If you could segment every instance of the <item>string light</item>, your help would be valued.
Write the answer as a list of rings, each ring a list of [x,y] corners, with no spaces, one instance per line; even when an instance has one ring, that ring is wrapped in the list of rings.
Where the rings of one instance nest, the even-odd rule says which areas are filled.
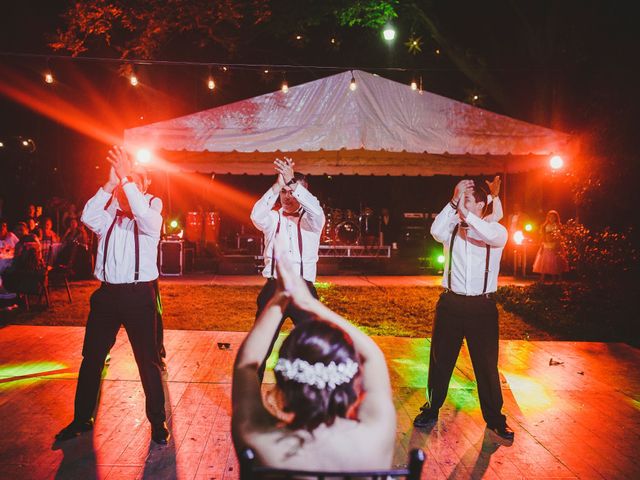
[[[211,68],[210,66],[209,68],[209,74],[207,84],[208,89],[212,91],[215,89],[215,82],[212,75]]]
[[[288,84],[288,83],[285,78],[282,83],[281,89],[283,93],[287,93],[289,89]]]
[[[135,87],[138,86],[139,82],[134,69],[133,70],[133,66],[132,69],[130,77],[130,84]]]
[[[352,70],[351,72],[351,78],[349,87],[351,91],[355,91],[357,88],[357,86],[356,81]]]
[[[54,78],[51,72],[52,71],[47,71],[44,76],[44,79],[47,84],[51,84],[54,82]]]
[[[383,36],[386,41],[392,41],[395,39],[396,33],[392,26],[388,26],[384,29],[383,34]]]
[[[417,82],[414,80],[413,79],[410,85],[411,89],[411,90],[416,91],[418,87]]]
[[[297,34],[295,37],[296,40],[302,40],[303,37],[301,36],[303,35]]]

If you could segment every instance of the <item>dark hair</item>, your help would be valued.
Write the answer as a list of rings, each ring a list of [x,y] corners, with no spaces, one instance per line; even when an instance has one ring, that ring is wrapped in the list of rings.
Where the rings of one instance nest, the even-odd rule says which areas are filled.
[[[482,185],[478,181],[474,181],[473,194],[476,203],[483,202],[484,204],[483,211],[483,215],[487,214],[488,208],[488,194]]]
[[[337,385],[334,389],[320,388],[285,378],[281,372],[275,371],[276,383],[283,395],[284,403],[283,408],[285,412],[294,413],[294,418],[288,426],[293,429],[304,428],[310,432],[323,423],[331,426],[337,417],[345,418],[359,397],[355,384],[359,371],[350,382]],[[337,364],[345,363],[348,359],[360,363],[351,339],[342,329],[328,322],[317,320],[313,320],[297,325],[283,343],[278,356],[289,360],[302,359],[313,365],[318,362],[328,365],[333,361]]]
[[[308,181],[307,176],[299,172],[294,172],[294,177],[297,182],[302,184],[304,185],[306,189],[308,186]]]

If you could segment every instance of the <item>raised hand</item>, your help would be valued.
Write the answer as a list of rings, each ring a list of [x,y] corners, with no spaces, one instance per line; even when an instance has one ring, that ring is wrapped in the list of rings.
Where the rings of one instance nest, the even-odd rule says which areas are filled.
[[[275,168],[278,173],[282,178],[285,184],[289,182],[293,179],[294,175],[294,163],[292,159],[287,157],[283,157],[283,159],[277,158],[274,160],[274,164]]]
[[[455,203],[462,201],[464,196],[466,192],[473,189],[474,184],[473,180],[467,179],[463,179],[455,186],[452,201]]]
[[[120,180],[130,174],[132,170],[133,166],[131,161],[126,151],[123,147],[119,146],[114,146],[108,153],[107,157],[107,161],[111,164],[114,171],[117,176]]]
[[[489,192],[492,196],[492,197],[496,198],[500,195],[499,194],[501,186],[501,179],[499,176],[495,176],[492,182],[487,181],[489,180],[485,180],[485,182],[489,188]]]

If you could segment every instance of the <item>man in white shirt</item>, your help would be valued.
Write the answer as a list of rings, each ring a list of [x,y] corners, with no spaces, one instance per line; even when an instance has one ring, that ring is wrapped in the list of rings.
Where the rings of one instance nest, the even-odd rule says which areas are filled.
[[[79,372],[75,400],[74,420],[55,437],[59,441],[67,440],[93,428],[93,417],[101,382],[101,373],[108,353],[114,344],[121,325],[124,325],[133,350],[146,398],[146,415],[151,424],[152,440],[159,444],[166,444],[170,436],[166,423],[160,358],[157,340],[157,311],[155,282],[158,277],[157,251],[162,223],[162,201],[144,194],[149,183],[145,170],[133,167],[124,148],[114,147],[107,156],[111,166],[109,180],[85,205],[81,219],[98,237],[98,247],[94,275],[103,283],[92,295],[82,352],[84,357]]]
[[[13,250],[20,239],[13,233],[8,230],[8,226],[6,221],[2,220],[0,222],[0,251],[5,250]]]
[[[467,343],[478,386],[478,392],[483,417],[489,429],[507,441],[513,441],[514,433],[506,423],[506,417],[501,413],[503,401],[497,364],[498,360],[498,312],[493,294],[496,290],[501,256],[507,240],[507,231],[503,226],[492,220],[483,219],[483,212],[487,203],[487,193],[471,180],[462,180],[455,188],[453,198],[436,217],[431,228],[431,233],[436,240],[443,243],[446,259],[442,284],[445,289],[437,304],[431,345],[427,392],[428,398],[414,422],[414,426],[423,427],[433,425],[437,419],[439,409],[444,403],[452,373],[464,338]]]
[[[264,234],[264,256],[265,266],[262,273],[267,280],[257,299],[257,318],[276,291],[276,272],[273,253],[275,236],[279,233],[284,236],[287,242],[290,259],[296,270],[300,272],[313,296],[319,298],[313,283],[316,278],[319,244],[325,221],[324,212],[317,198],[309,192],[306,178],[293,170],[294,162],[286,157],[282,160],[276,159],[274,163],[277,174],[277,179],[273,186],[256,202],[251,213],[252,223]],[[280,326],[289,316],[296,325],[311,318],[307,313],[290,305],[283,315]],[[259,371],[259,377],[263,377],[266,363],[275,343],[278,333],[275,334],[264,361]],[[280,208],[274,210],[275,204],[280,199]]]

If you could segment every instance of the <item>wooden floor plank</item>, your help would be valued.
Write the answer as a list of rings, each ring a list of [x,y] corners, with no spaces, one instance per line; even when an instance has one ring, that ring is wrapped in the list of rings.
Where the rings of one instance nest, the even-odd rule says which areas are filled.
[[[160,447],[150,442],[150,428],[144,412],[144,396],[126,332],[120,331],[105,373],[94,432],[56,446],[52,436],[72,418],[76,376],[80,363],[84,328],[9,326],[0,331],[0,419],[4,434],[0,439],[0,478],[215,479],[237,480],[238,468],[230,436],[230,395],[233,361],[245,333],[167,331],[164,339],[167,350],[166,399],[168,422],[173,436],[168,446]],[[512,446],[499,445],[486,429],[479,408],[474,374],[466,347],[461,350],[447,399],[433,430],[415,429],[412,422],[424,402],[430,340],[387,337],[376,337],[376,341],[385,354],[389,367],[398,421],[394,464],[403,465],[411,448],[422,447],[428,455],[422,478],[437,479],[462,478],[506,479],[519,478],[640,478],[640,461],[636,451],[640,434],[640,352],[626,345],[601,343],[501,341],[500,368],[505,412],[517,438]],[[218,342],[230,343],[230,349],[218,349]],[[274,379],[268,371],[267,381]]]

